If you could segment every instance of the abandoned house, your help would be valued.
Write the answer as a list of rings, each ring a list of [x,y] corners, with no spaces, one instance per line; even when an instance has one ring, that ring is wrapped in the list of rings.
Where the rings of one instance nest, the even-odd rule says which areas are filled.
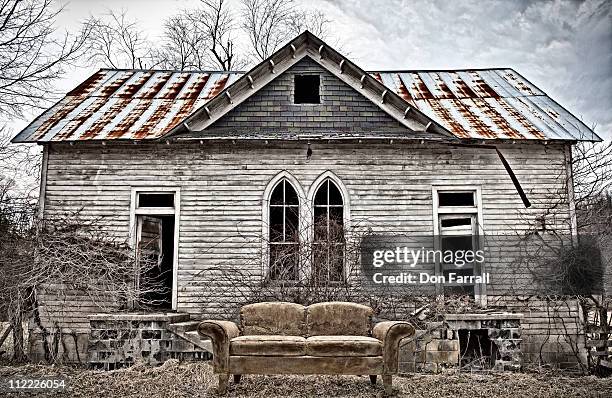
[[[85,219],[96,219],[110,234],[128,241],[140,255],[157,258],[153,279],[167,288],[154,296],[150,310],[103,309],[82,291],[59,298],[52,285],[38,294],[42,326],[60,328],[67,357],[110,369],[143,358],[156,363],[170,357],[197,359],[207,357],[207,342],[199,339],[195,325],[204,318],[232,319],[245,300],[239,279],[259,277],[262,281],[300,283],[305,267],[333,284],[347,283],[346,237],[330,237],[330,224],[339,225],[343,231],[367,230],[377,234],[490,236],[554,229],[570,236],[576,234],[571,167],[571,146],[580,141],[600,141],[599,137],[581,121],[513,69],[365,71],[309,32],[302,33],[249,72],[138,70],[101,69],[40,115],[12,140],[16,143],[37,143],[43,147],[40,209],[45,219],[72,212]],[[522,272],[496,260],[482,265],[491,276],[489,283],[475,283],[462,292],[478,303],[473,311],[448,312],[434,329],[425,330],[402,358],[406,369],[432,369],[457,363],[475,349],[474,339],[486,341],[479,349],[497,358],[497,368],[518,368],[522,363],[543,362],[571,365],[585,355],[581,315],[576,305],[561,305],[551,310],[549,301],[531,295],[529,299],[507,294],[508,284],[495,275]],[[294,254],[309,240],[333,240],[334,247],[309,262]],[[33,323],[29,335],[31,356],[42,355],[41,329]],[[431,271],[443,276],[445,269],[438,265]],[[476,274],[476,268],[464,267],[463,274]],[[405,316],[419,312],[416,303]],[[389,316],[381,304],[379,317]]]

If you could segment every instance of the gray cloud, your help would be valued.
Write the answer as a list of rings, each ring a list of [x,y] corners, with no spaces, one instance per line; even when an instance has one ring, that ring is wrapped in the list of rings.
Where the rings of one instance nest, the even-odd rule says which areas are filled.
[[[612,138],[612,2],[605,0],[572,1],[568,0],[548,1],[501,1],[467,0],[455,1],[433,0],[393,0],[384,2],[371,0],[318,0],[321,6],[337,24],[334,34],[341,40],[344,49],[365,69],[427,69],[495,67],[513,67],[590,126],[597,124],[596,131],[602,136]]]

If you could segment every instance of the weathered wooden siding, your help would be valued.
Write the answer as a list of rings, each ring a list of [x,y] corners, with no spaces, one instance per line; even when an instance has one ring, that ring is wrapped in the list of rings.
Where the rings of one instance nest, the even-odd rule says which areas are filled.
[[[137,145],[109,147],[54,146],[50,149],[44,215],[49,216],[63,212],[80,210],[83,217],[102,217],[109,230],[127,238],[129,231],[130,188],[140,186],[177,186],[181,188],[179,264],[179,310],[207,311],[199,305],[204,295],[210,298],[209,279],[203,269],[224,264],[253,264],[252,254],[258,245],[248,241],[262,234],[262,195],[267,184],[279,171],[286,170],[294,175],[306,192],[321,173],[331,170],[343,181],[350,195],[350,211],[353,222],[367,223],[384,232],[432,234],[432,185],[474,185],[481,186],[485,234],[502,233],[526,228],[528,220],[541,213],[564,188],[564,152],[561,147],[536,145],[508,146],[502,149],[533,204],[532,208],[525,209],[510,179],[494,151],[451,146],[390,143],[312,143],[313,157],[306,159],[306,143],[273,142],[241,144]],[[556,216],[554,222],[561,224],[568,221]]]
[[[290,171],[307,193],[316,177],[331,170],[342,180],[349,194],[351,221],[365,223],[382,232],[397,232],[427,235],[433,233],[432,185],[472,185],[481,187],[484,229],[486,234],[505,233],[523,230],[554,201],[562,202],[557,214],[547,221],[568,229],[569,215],[565,183],[565,152],[563,146],[534,144],[501,145],[500,149],[512,167],[533,205],[529,210],[525,208],[501,162],[493,150],[425,143],[383,142],[311,142],[312,156],[306,159],[307,142],[273,141],[267,142],[209,142],[188,144],[88,145],[54,145],[49,148],[45,208],[45,217],[78,210],[83,218],[100,218],[109,231],[127,239],[129,234],[131,187],[179,187],[181,191],[178,290],[178,310],[192,313],[196,317],[233,317],[241,300],[228,282],[219,277],[219,269],[240,268],[261,271],[260,246],[263,192],[270,180],[282,170]],[[490,272],[503,272],[504,264],[488,264]],[[489,294],[496,294],[495,286],[489,286]],[[497,294],[503,294],[505,286],[501,286]]]

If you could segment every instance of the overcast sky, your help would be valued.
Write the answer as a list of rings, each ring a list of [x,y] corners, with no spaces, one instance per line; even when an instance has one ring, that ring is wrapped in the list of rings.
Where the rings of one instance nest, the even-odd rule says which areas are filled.
[[[612,137],[612,0],[571,1],[567,0],[548,1],[436,0],[317,0],[297,1],[298,6],[322,10],[332,22],[329,42],[338,44],[341,51],[366,70],[405,69],[435,69],[512,67],[589,125],[597,125],[596,132],[608,138]],[[129,16],[139,20],[143,29],[152,41],[159,37],[164,18],[182,8],[197,6],[199,0],[70,0],[58,22],[58,28],[75,29],[79,22],[91,15],[103,14],[106,9],[125,9]],[[59,85],[62,91],[67,91],[88,76],[96,66],[73,70]],[[239,13],[239,0],[230,0],[233,9]],[[26,124],[18,121],[16,129]]]

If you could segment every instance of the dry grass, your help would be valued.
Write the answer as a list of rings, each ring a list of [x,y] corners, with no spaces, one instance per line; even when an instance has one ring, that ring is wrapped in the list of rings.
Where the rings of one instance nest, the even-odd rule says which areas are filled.
[[[216,379],[208,363],[179,364],[175,361],[168,361],[164,365],[154,368],[137,366],[127,369],[107,372],[84,370],[79,368],[30,365],[14,367],[0,365],[0,380],[16,375],[32,377],[63,376],[68,380],[68,391],[53,396],[87,397],[147,397],[200,397],[215,396]],[[564,398],[583,397],[612,397],[612,380],[592,377],[569,377],[528,373],[510,373],[481,375],[460,373],[450,373],[439,375],[416,374],[410,377],[398,377],[394,379],[395,395],[399,397],[491,397],[500,396],[516,398],[560,397]],[[231,384],[227,397],[383,397],[382,385],[370,386],[368,376],[245,376],[239,385]],[[48,396],[30,392],[15,396]]]

